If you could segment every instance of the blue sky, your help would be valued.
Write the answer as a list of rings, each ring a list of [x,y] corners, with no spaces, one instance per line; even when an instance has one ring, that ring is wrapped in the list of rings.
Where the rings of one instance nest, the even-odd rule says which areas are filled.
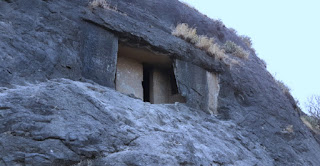
[[[308,97],[314,94],[320,95],[320,80],[319,71],[320,54],[318,48],[320,48],[320,1],[314,0],[270,0],[266,1],[248,0],[180,0],[186,2],[211,18],[216,19],[221,19],[228,28],[234,28],[241,35],[246,35],[251,37],[258,56],[266,61],[268,71],[275,76],[276,79],[281,80],[290,88],[293,96],[298,99],[303,110],[305,111],[305,103]]]

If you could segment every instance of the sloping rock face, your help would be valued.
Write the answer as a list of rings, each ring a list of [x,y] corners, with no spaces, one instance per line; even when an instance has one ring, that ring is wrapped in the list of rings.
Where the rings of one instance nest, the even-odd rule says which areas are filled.
[[[217,165],[221,164],[232,165],[272,165],[272,160],[265,149],[260,144],[245,137],[246,132],[232,122],[222,121],[203,112],[191,109],[182,104],[160,105],[145,103],[140,100],[123,95],[111,89],[94,84],[77,82],[63,79],[38,84],[34,84],[13,89],[3,90],[0,97],[1,101],[1,126],[0,147],[1,165],[13,165],[17,164],[36,165],[68,165],[75,164],[84,159],[90,159],[89,163],[96,165]]]
[[[89,9],[87,0],[60,1],[46,0],[1,0],[0,5],[0,144],[0,165],[70,165],[75,164],[86,165],[219,165],[320,165],[320,147],[312,135],[300,120],[294,104],[279,88],[272,77],[266,70],[261,61],[236,35],[219,22],[212,20],[175,0],[109,0],[110,9]],[[166,105],[152,105],[120,94],[113,90],[117,47],[118,40],[127,45],[149,49],[154,52],[159,52],[207,71],[220,74],[219,115],[214,117],[198,109],[193,109],[184,104]],[[251,52],[249,60],[239,60],[241,65],[235,65],[230,68],[183,40],[171,35],[171,27],[178,23],[186,23],[197,28],[199,34],[215,37],[220,45],[229,39]],[[96,83],[82,83],[88,79]],[[180,89],[184,93],[189,93]]]

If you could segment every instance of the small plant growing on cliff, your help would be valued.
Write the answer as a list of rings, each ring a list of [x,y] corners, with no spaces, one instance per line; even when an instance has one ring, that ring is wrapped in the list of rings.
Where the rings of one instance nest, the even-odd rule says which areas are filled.
[[[320,96],[312,95],[314,96],[309,97],[308,100],[307,105],[306,103],[308,111],[311,115],[311,116],[315,117],[315,118],[320,120]]]
[[[310,124],[312,124],[313,128],[319,129],[317,130],[320,131],[320,126],[319,128],[320,124],[320,96],[312,95],[314,96],[312,96],[308,98],[308,102],[306,104],[307,109],[311,116],[310,115],[309,120]]]
[[[241,38],[241,39],[250,49],[252,46],[252,41],[250,37],[243,35],[239,37]]]
[[[206,36],[202,35],[201,35],[194,39],[197,39],[193,41],[196,47],[206,51],[208,53],[216,58],[216,59],[225,60],[226,57],[225,56],[224,50],[220,48],[220,46],[214,42],[214,38],[210,38]]]
[[[262,65],[266,68],[267,68],[267,64],[265,60],[264,59],[260,59],[262,63]]]
[[[78,163],[79,164],[71,165],[74,166],[93,166],[93,164],[92,160],[86,159],[88,160],[83,160]]]
[[[93,0],[93,1],[89,3],[89,7],[91,10],[96,8],[99,7],[105,9],[106,9],[117,12],[123,15],[128,15],[125,13],[121,12],[117,10],[117,6],[112,6],[108,3],[107,2],[106,0]]]
[[[199,49],[207,50],[209,49],[212,44],[213,46],[214,39],[212,38],[206,37],[208,36],[200,35],[202,36],[198,36],[196,40],[197,41],[194,41],[196,47],[201,48]]]
[[[196,29],[194,28],[189,28],[188,24],[184,23],[180,23],[182,24],[178,24],[174,30],[172,31],[172,35],[177,36],[189,42],[192,42],[193,43],[197,40],[198,36],[196,32]]]
[[[226,53],[229,53],[240,58],[247,59],[248,59],[249,55],[249,52],[246,51],[242,48],[233,42],[231,41],[227,41],[224,45],[224,47],[223,47]]]
[[[294,125],[287,125],[283,131],[281,132],[290,134],[294,133],[293,126]]]
[[[282,82],[283,81],[277,80],[275,79],[276,82],[284,94],[289,93],[290,93],[290,89],[287,85]]]
[[[236,35],[239,33],[233,28],[229,28],[230,31]]]
[[[207,50],[209,54],[212,54],[210,55],[215,56],[216,59],[224,60],[228,58],[225,56],[225,54],[224,50],[220,48],[218,44],[215,43],[215,44],[210,45],[209,49]],[[229,61],[233,62],[233,64],[237,64],[235,63],[234,63],[235,62],[231,60]]]
[[[93,1],[89,3],[89,7],[91,8],[95,8],[100,7],[106,9],[110,8],[109,4],[105,1],[107,0],[93,0]]]
[[[310,116],[306,115],[299,118],[302,120],[302,121],[309,129],[318,134],[320,134],[320,130],[319,121],[317,118]]]

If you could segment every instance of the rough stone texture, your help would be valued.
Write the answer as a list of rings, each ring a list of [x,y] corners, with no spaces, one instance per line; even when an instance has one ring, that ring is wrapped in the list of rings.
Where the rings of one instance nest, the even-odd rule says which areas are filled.
[[[14,84],[18,84],[22,85],[28,82],[39,82],[49,79],[62,77],[77,80],[81,78],[81,66],[79,54],[81,39],[80,41],[81,32],[79,15],[77,14],[82,8],[69,8],[75,4],[67,1],[56,3],[49,1],[31,0],[3,1],[0,1],[0,86],[10,87]]]
[[[246,132],[230,121],[221,121],[214,117],[209,116],[203,112],[191,109],[182,104],[173,105],[153,105],[121,94],[111,89],[94,84],[78,82],[62,79],[4,90],[0,94],[0,125],[0,165],[14,165],[18,164],[33,165],[68,165],[75,164],[88,159],[92,165],[210,165],[271,165],[272,161],[267,152],[262,146],[246,137]]]
[[[156,104],[167,103],[169,102],[171,89],[169,79],[169,74],[162,70],[155,68],[153,69],[152,69],[150,81],[151,86],[150,87],[150,102]]]
[[[209,111],[208,103],[209,97],[208,81],[207,76],[207,71],[201,68],[190,63],[178,60],[176,60],[174,66],[177,83],[180,92],[182,96],[186,97],[186,101],[187,105],[196,109],[200,109],[205,111]]]
[[[143,65],[137,61],[126,57],[120,57],[122,56],[118,57],[117,67],[116,78],[116,90],[125,94],[132,95],[143,100],[143,89],[142,85],[143,77]]]
[[[82,64],[82,76],[88,79],[90,79],[102,85],[113,88],[115,87],[115,77],[117,60],[118,46],[118,39],[111,33],[99,27],[86,23],[82,27],[83,37],[81,38],[82,44],[81,56]]]
[[[213,114],[217,115],[218,113],[217,106],[218,108],[218,99],[220,88],[219,82],[219,78],[216,74],[209,72],[206,73],[207,77],[208,91],[207,90],[208,98],[207,102],[208,104],[208,110],[209,110],[211,114]]]
[[[1,0],[0,5],[0,148],[0,165],[13,165],[17,163],[28,165],[68,165],[75,164],[82,160],[86,163],[92,162],[97,165],[223,165],[320,165],[320,148],[314,137],[301,122],[290,97],[282,92],[264,66],[261,60],[231,31],[220,22],[212,20],[175,0],[110,0],[111,8],[117,7],[117,11],[98,8],[90,11],[87,0],[58,1],[48,0]],[[83,80],[83,65],[82,60],[85,43],[89,24],[113,33],[120,41],[135,47],[146,47],[150,50],[168,55],[170,58],[185,61],[187,74],[199,73],[196,81],[187,84],[188,76],[177,76],[177,80],[183,93],[193,95],[196,102],[199,98],[193,88],[203,84],[207,71],[219,73],[220,85],[218,119],[204,112],[181,105],[152,105],[121,95],[117,92],[100,86],[66,80],[46,81],[56,78],[67,78],[73,80]],[[229,69],[221,63],[182,39],[172,36],[170,27],[182,22],[197,28],[198,33],[217,38],[218,44],[230,39],[252,53],[247,61],[239,60],[241,65],[235,65]],[[287,127],[293,125],[293,132],[285,131]]]
[[[174,72],[169,69],[167,69],[153,68],[151,74],[151,84],[150,99],[151,103],[156,104],[173,103],[178,102],[183,103],[185,102],[184,97],[183,97],[179,94],[172,94],[172,88],[173,88],[171,84],[170,72]]]

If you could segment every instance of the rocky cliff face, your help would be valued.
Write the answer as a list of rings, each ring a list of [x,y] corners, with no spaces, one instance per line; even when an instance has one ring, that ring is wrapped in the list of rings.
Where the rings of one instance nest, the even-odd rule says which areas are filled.
[[[1,165],[27,164],[34,165],[69,165],[78,163],[82,160],[90,159],[89,163],[96,165],[215,165],[223,164],[232,165],[272,165],[272,160],[265,148],[258,143],[250,140],[246,137],[247,132],[231,121],[222,121],[201,111],[190,109],[183,104],[167,105],[155,105],[143,102],[118,93],[111,89],[94,84],[77,82],[61,79],[38,84],[34,84],[14,89],[3,90],[1,94],[1,110],[2,116],[1,125]],[[89,161],[82,161],[84,163]]]
[[[191,9],[177,1],[167,0],[160,1],[146,0],[109,0],[109,9],[90,9],[86,0],[62,1],[42,0],[1,0],[0,5],[0,160],[0,165],[175,165],[320,165],[320,147],[306,127],[301,122],[292,102],[279,88],[272,77],[266,70],[261,61],[237,36],[218,21],[214,21]],[[213,116],[201,110],[202,102],[196,102],[194,108],[190,103],[184,104],[152,105],[119,93],[114,90],[115,67],[118,41],[134,47],[145,48],[168,56],[202,72],[209,71],[220,75],[220,92],[218,98],[218,116]],[[217,38],[220,45],[229,39],[251,52],[249,60],[240,60],[240,64],[230,68],[184,40],[171,35],[171,27],[179,23],[186,23],[197,28],[199,34]],[[193,96],[187,88],[181,88],[182,93]],[[192,97],[188,100],[199,101],[200,97]],[[180,76],[182,82],[188,79]]]

